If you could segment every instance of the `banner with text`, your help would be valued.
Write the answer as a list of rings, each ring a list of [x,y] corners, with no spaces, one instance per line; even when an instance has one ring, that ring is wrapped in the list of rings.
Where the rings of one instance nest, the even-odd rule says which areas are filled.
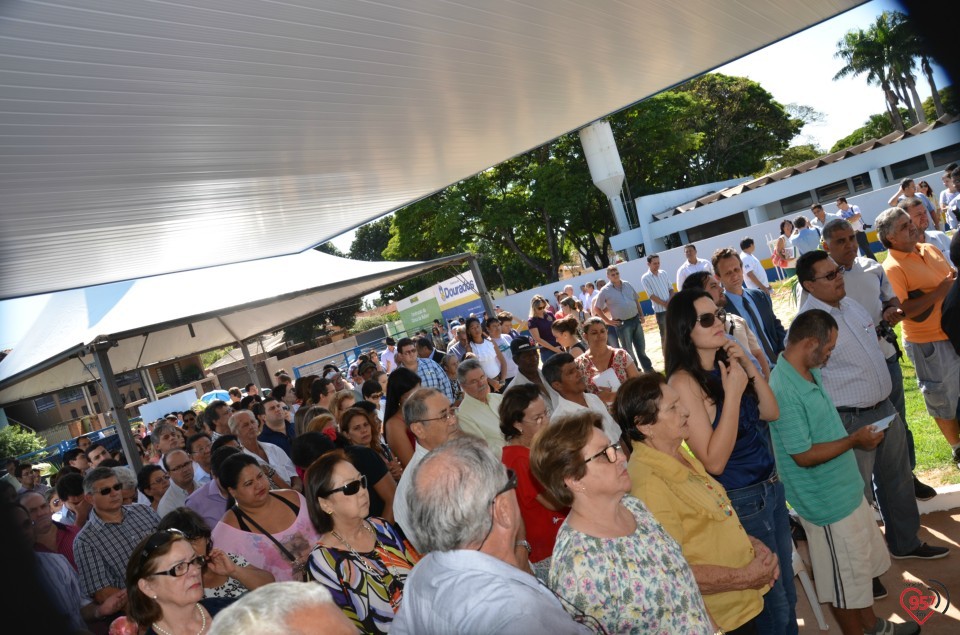
[[[443,281],[414,295],[397,302],[398,309],[405,329],[411,333],[420,329],[429,329],[433,320],[438,319],[446,325],[449,321],[462,317],[466,318],[471,314],[482,316],[484,309],[472,273],[467,271],[462,274]]]

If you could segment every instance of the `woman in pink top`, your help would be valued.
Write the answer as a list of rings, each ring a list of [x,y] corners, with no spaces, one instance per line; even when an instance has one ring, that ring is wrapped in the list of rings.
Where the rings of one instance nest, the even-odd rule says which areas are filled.
[[[271,573],[277,581],[300,581],[305,579],[306,562],[319,537],[311,522],[304,497],[293,490],[270,491],[269,482],[255,459],[247,454],[238,454],[228,458],[221,468],[219,477],[221,485],[231,494],[226,513],[213,531],[212,538],[220,549],[243,557],[248,563]]]
[[[609,347],[607,343],[607,327],[600,317],[587,318],[583,325],[585,339],[589,348],[586,353],[576,358],[575,363],[587,381],[587,391],[596,394],[608,404],[612,402],[618,387],[628,379],[639,376],[639,371],[627,351],[623,349]]]

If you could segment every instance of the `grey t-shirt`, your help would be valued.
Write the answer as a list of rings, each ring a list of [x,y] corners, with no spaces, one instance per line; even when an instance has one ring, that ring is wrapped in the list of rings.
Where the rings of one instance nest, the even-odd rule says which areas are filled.
[[[626,281],[622,281],[620,290],[612,284],[607,284],[600,292],[593,305],[598,309],[608,311],[614,320],[628,320],[638,315],[637,303],[638,295],[635,289]]]

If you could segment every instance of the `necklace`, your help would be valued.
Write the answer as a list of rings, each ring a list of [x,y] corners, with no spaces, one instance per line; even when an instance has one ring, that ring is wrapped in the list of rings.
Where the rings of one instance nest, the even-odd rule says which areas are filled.
[[[201,635],[204,631],[206,627],[206,615],[200,604],[196,602],[195,606],[198,612],[200,613],[202,622],[200,630],[198,631],[198,635]],[[162,635],[173,635],[159,626],[155,621],[152,625],[156,631]]]
[[[382,562],[377,551],[379,541],[376,537],[376,530],[366,521],[362,521],[362,527],[374,536],[375,542],[372,552],[372,559],[377,566],[369,567],[368,559],[362,556],[335,530],[331,529],[330,533],[340,542],[345,545],[355,560],[356,565],[362,570],[377,580],[390,596],[389,600],[394,612],[398,611],[402,586],[389,568]]]

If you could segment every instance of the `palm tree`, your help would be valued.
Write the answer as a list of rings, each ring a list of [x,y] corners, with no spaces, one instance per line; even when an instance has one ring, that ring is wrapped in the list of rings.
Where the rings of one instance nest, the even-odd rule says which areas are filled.
[[[916,88],[916,80],[914,72],[916,68],[916,53],[919,43],[906,15],[900,12],[882,12],[871,29],[871,33],[884,47],[889,67],[893,76],[898,78],[903,92],[902,97],[905,104],[912,100],[916,122],[926,123],[926,116],[922,107],[922,103]],[[906,99],[909,91],[910,99]]]
[[[882,42],[876,37],[877,33],[871,27],[871,34],[859,29],[848,31],[837,44],[836,57],[845,63],[832,79],[837,80],[849,76],[866,75],[866,80],[869,85],[879,85],[884,92],[887,111],[895,128],[902,132],[905,128],[899,112],[899,98],[893,88],[890,73],[887,66],[887,57]]]
[[[901,51],[915,61],[919,60],[921,70],[928,82],[937,117],[942,117],[945,112],[936,83],[934,79],[931,61],[924,44],[906,15],[900,12],[893,12],[891,17],[898,32],[897,38],[900,43],[899,47]]]

